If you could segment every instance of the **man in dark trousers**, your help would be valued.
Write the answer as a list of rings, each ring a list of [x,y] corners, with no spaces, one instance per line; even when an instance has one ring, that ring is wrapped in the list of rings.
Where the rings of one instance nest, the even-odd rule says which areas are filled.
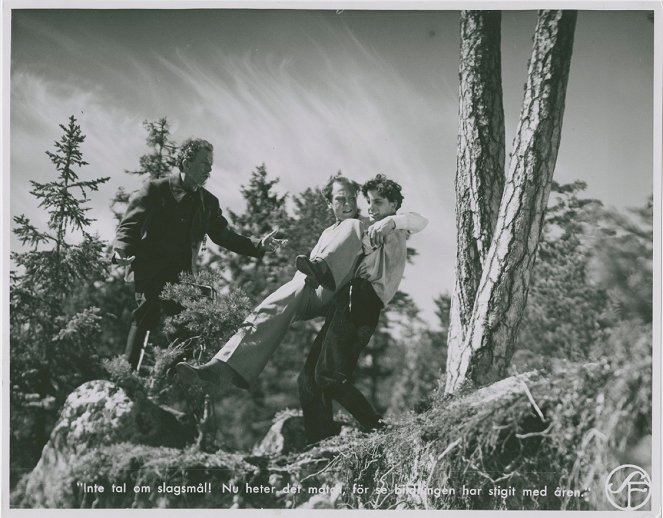
[[[125,355],[134,370],[139,364],[142,350],[149,334],[159,324],[161,313],[174,314],[180,308],[173,302],[160,300],[159,295],[166,283],[178,282],[179,273],[186,272],[193,273],[196,269],[196,259],[201,246],[207,235],[216,244],[239,254],[258,258],[264,255],[266,247],[274,244],[274,231],[257,241],[236,233],[231,229],[219,206],[219,200],[203,187],[210,175],[213,158],[213,146],[203,139],[188,139],[181,145],[178,157],[179,171],[167,177],[149,181],[132,199],[118,228],[113,248],[113,262],[128,268],[133,275],[138,306],[132,315],[132,323],[126,344]]]

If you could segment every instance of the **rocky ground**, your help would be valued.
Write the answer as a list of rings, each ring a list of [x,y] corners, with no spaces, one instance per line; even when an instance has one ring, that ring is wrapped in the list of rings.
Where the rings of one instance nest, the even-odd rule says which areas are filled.
[[[354,508],[385,509],[604,509],[601,475],[615,462],[633,462],[634,445],[650,452],[651,363],[615,367],[605,363],[565,366],[552,373],[533,372],[508,378],[487,387],[433,400],[430,408],[418,415],[410,414],[380,433],[365,434],[345,425],[340,435],[307,449],[304,443],[302,420],[296,412],[286,411],[277,416],[266,437],[249,452],[200,452],[195,446],[195,429],[182,415],[144,399],[132,400],[123,389],[108,381],[89,381],[70,394],[36,468],[19,482],[12,495],[12,507],[33,508]],[[524,494],[522,488],[547,489],[543,496]]]
[[[147,400],[132,401],[122,388],[108,381],[96,380],[82,385],[69,396],[39,462],[30,475],[22,480],[11,498],[15,507],[73,508],[88,507],[237,507],[245,508],[333,507],[339,494],[338,481],[332,464],[347,440],[363,440],[366,436],[346,426],[339,437],[306,450],[302,418],[297,412],[287,411],[278,415],[266,436],[250,453],[232,453],[220,451],[213,454],[198,452],[192,445],[196,431],[182,416],[170,409],[165,409]]]

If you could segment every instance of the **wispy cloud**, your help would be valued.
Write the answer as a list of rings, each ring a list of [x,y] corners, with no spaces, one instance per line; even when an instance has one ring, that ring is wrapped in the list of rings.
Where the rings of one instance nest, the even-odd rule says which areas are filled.
[[[338,169],[360,181],[381,171],[403,184],[406,209],[418,211],[430,219],[429,228],[411,241],[421,254],[407,271],[404,285],[433,320],[431,297],[452,286],[455,242],[453,185],[457,123],[457,77],[458,55],[457,13],[373,13],[338,16],[328,13],[213,10],[203,12],[115,11],[107,15],[85,10],[68,13],[35,10],[21,13],[12,33],[11,118],[11,213],[39,214],[28,192],[29,179],[45,180],[54,172],[44,152],[61,133],[58,125],[74,113],[88,138],[82,148],[89,163],[84,175],[113,177],[111,183],[94,197],[94,211],[102,237],[112,240],[114,225],[107,204],[118,185],[135,188],[140,180],[122,172],[135,167],[145,150],[143,121],[168,116],[176,142],[193,135],[209,139],[215,146],[215,163],[209,189],[220,197],[222,206],[240,212],[244,204],[238,187],[248,181],[251,169],[264,162],[271,175],[280,177],[280,190],[294,193],[319,184]],[[587,179],[591,193],[616,203],[638,203],[651,189],[651,25],[637,13],[604,15],[583,12],[577,31],[557,175],[559,180]],[[532,16],[510,11],[503,20],[503,77],[509,146],[522,99],[522,86],[530,41]]]
[[[53,149],[53,142],[59,139],[63,132],[58,125],[66,123],[70,115],[75,116],[87,138],[81,147],[85,160],[90,164],[80,170],[81,176],[87,178],[110,176],[113,180],[102,187],[99,192],[91,194],[92,216],[98,220],[97,229],[104,238],[109,239],[114,231],[114,223],[108,206],[109,201],[120,184],[137,186],[137,181],[123,174],[123,170],[134,165],[141,151],[144,138],[142,134],[141,118],[109,105],[95,94],[88,91],[83,91],[71,85],[55,82],[28,72],[16,71],[12,76],[11,115],[12,119],[11,136],[11,214],[25,213],[39,221],[45,221],[43,211],[37,209],[35,199],[28,194],[31,180],[43,182],[54,178],[55,170],[44,151]]]

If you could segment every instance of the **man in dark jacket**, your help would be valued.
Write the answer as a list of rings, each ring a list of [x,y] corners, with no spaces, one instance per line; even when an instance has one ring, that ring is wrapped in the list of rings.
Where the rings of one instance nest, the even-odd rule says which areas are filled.
[[[127,267],[133,275],[138,306],[132,315],[132,323],[124,354],[134,370],[139,363],[142,349],[148,335],[159,323],[162,311],[167,314],[174,314],[178,309],[174,303],[160,300],[159,295],[166,283],[177,282],[180,272],[195,272],[196,260],[201,245],[207,236],[216,244],[239,254],[254,257],[263,257],[266,247],[274,243],[273,232],[256,242],[231,230],[219,206],[219,200],[203,187],[210,174],[213,158],[213,146],[203,139],[189,139],[182,144],[178,157],[179,171],[168,177],[150,181],[133,197],[119,226],[114,244],[113,262]]]

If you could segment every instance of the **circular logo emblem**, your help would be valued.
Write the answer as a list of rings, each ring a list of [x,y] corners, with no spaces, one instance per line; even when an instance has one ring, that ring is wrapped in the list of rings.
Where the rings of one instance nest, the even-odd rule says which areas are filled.
[[[651,495],[651,480],[647,472],[638,466],[629,464],[618,466],[618,467],[611,471],[606,480],[605,485],[605,493],[610,503],[616,508],[620,510],[630,511],[639,509],[646,505],[650,499]]]

